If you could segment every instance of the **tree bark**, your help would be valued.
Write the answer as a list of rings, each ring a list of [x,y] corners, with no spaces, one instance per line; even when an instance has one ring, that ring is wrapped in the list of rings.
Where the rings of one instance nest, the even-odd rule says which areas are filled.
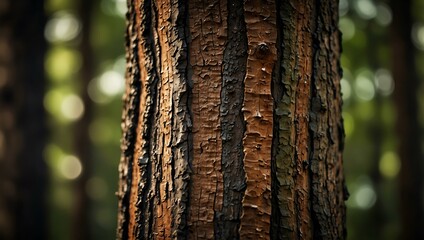
[[[120,167],[118,230],[117,239],[342,239],[346,236],[344,199],[346,195],[342,165],[342,154],[344,133],[341,115],[340,79],[341,71],[339,60],[341,48],[338,26],[338,4],[337,0],[317,1],[255,1],[195,0],[187,1],[129,0],[127,19],[127,88],[124,96],[122,152]]]
[[[31,1],[1,1],[0,6],[0,239],[46,239],[46,214],[45,198],[47,175],[47,169],[43,156],[43,150],[47,133],[45,125],[45,112],[43,107],[44,85],[44,54],[45,50],[44,29],[45,21],[43,0],[33,0]]]
[[[423,195],[422,197],[423,186],[422,175],[423,177],[422,162],[423,157],[420,146],[421,141],[420,130],[420,126],[418,120],[418,112],[417,91],[419,84],[415,63],[414,48],[411,37],[412,25],[411,5],[411,0],[405,1],[393,0],[390,2],[394,17],[392,22],[391,29],[392,68],[395,85],[394,95],[395,107],[397,114],[396,127],[398,139],[398,151],[401,162],[399,190],[400,201],[401,229],[401,239],[424,239],[424,233],[422,229],[424,222]]]

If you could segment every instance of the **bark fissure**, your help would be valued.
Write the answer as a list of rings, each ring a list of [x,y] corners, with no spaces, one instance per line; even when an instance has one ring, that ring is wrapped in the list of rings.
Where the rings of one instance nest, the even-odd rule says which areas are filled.
[[[119,172],[120,178],[118,194],[119,211],[118,216],[118,222],[117,239],[129,239],[129,224],[131,220],[130,215],[130,198],[133,173],[134,152],[136,143],[136,136],[139,114],[139,105],[141,89],[140,78],[140,73],[138,59],[138,43],[136,21],[136,16],[134,8],[132,4],[128,1],[127,26],[126,38],[127,66],[126,78],[128,88],[127,86],[123,99],[124,104],[122,118],[122,129],[123,135],[121,143],[122,154],[119,166]]]
[[[173,26],[171,33],[171,52],[175,61],[172,66],[174,74],[173,76],[172,105],[174,112],[172,122],[172,130],[176,133],[172,139],[172,156],[174,163],[174,174],[175,189],[174,202],[172,210],[173,217],[172,230],[172,238],[186,239],[188,229],[187,220],[188,216],[189,186],[190,179],[191,181],[189,164],[192,160],[190,154],[191,139],[192,117],[188,104],[191,97],[191,92],[188,75],[188,59],[189,57],[188,46],[189,33],[187,28],[188,12],[186,1],[178,0],[172,0],[171,5],[172,18],[171,22]]]
[[[277,5],[277,18],[280,25],[279,29],[279,52],[280,58],[277,64],[274,85],[274,133],[274,141],[275,147],[273,152],[275,177],[273,188],[275,195],[274,206],[276,215],[273,219],[273,236],[276,239],[296,239],[295,225],[296,221],[294,201],[295,197],[294,190],[295,183],[293,178],[295,165],[294,158],[294,128],[293,124],[294,112],[291,105],[295,102],[295,88],[296,80],[294,74],[296,55],[296,40],[294,35],[296,27],[295,12],[296,14],[295,4],[289,1],[283,1]]]
[[[239,232],[242,210],[242,201],[246,187],[246,179],[244,167],[243,138],[246,128],[242,111],[242,105],[244,98],[244,79],[246,74],[247,54],[248,47],[247,43],[246,24],[244,18],[244,5],[242,0],[236,0],[227,2],[228,19],[227,40],[224,52],[221,74],[222,82],[220,110],[221,137],[222,142],[221,164],[223,171],[224,197],[222,210],[215,215],[215,239],[240,239]]]
[[[282,21],[280,17],[281,1],[276,1],[276,15],[277,37],[276,41],[277,55],[276,63],[274,67],[273,72],[271,86],[271,91],[273,99],[274,106],[273,111],[273,135],[271,153],[271,191],[272,195],[271,199],[272,209],[270,229],[270,235],[271,239],[279,239],[281,235],[279,226],[282,216],[282,214],[278,206],[279,206],[278,194],[279,190],[279,182],[277,178],[277,169],[276,156],[278,152],[279,140],[280,136],[279,127],[279,123],[280,115],[276,113],[277,100],[280,99],[283,93],[283,86],[284,85],[280,84],[281,78],[281,64],[279,64],[282,59],[282,33],[283,25]]]
[[[154,129],[156,125],[156,112],[159,106],[157,92],[159,77],[157,66],[156,52],[153,30],[154,29],[152,16],[153,8],[153,4],[151,0],[147,0],[142,3],[140,8],[141,24],[142,24],[140,36],[143,49],[143,55],[146,62],[145,67],[147,72],[146,93],[146,102],[142,124],[144,125],[142,136],[143,140],[141,147],[141,152],[137,162],[140,168],[142,178],[141,182],[145,181],[145,185],[139,190],[141,195],[137,201],[140,210],[141,218],[141,224],[140,233],[136,232],[136,237],[142,236],[146,239],[151,239],[153,232],[153,203],[155,198],[154,185],[153,165],[157,163],[157,158],[153,151],[154,146],[151,144],[156,142],[156,134],[154,134]]]
[[[161,183],[164,173],[163,163],[164,165],[165,135],[161,130],[161,126],[163,122],[161,118],[161,110],[166,103],[162,103],[162,87],[161,82],[163,81],[163,77],[161,73],[162,69],[162,49],[160,43],[160,37],[158,29],[159,27],[159,13],[156,1],[152,1],[150,5],[151,11],[151,35],[153,42],[154,52],[155,68],[158,81],[156,88],[156,101],[153,114],[154,120],[152,120],[153,127],[150,141],[152,142],[150,151],[152,163],[152,176],[155,180],[152,180],[151,193],[155,196],[150,199],[150,206],[149,210],[151,213],[149,216],[149,225],[153,235],[159,239],[165,239],[167,236],[164,230],[165,226],[163,219],[158,216],[162,214],[162,199],[166,198],[167,191],[161,192]]]
[[[157,160],[152,153],[153,146],[150,142],[155,142],[156,137],[154,136],[155,114],[158,104],[156,100],[157,95],[158,75],[156,67],[156,58],[152,17],[152,1],[142,1],[139,6],[137,23],[140,29],[137,36],[139,39],[139,46],[138,57],[143,59],[138,63],[145,63],[138,66],[144,69],[140,79],[144,85],[142,92],[144,100],[140,105],[142,109],[138,125],[140,129],[138,132],[138,147],[136,147],[135,158],[134,162],[137,166],[133,172],[133,180],[139,178],[139,183],[137,188],[133,190],[136,209],[132,211],[135,215],[135,222],[129,226],[130,237],[141,238],[151,238],[153,230],[153,204],[155,196],[154,190],[153,162]]]

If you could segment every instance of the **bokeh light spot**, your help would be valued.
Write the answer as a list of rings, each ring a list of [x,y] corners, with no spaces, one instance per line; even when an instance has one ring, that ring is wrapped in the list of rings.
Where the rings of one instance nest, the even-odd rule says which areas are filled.
[[[118,16],[124,18],[127,11],[127,4],[126,0],[102,0],[101,3],[101,10],[105,13],[109,15],[113,15]]]
[[[47,54],[45,64],[46,71],[51,80],[56,81],[61,81],[67,79],[74,73],[78,72],[81,66],[81,56],[79,52],[75,50],[72,50],[68,48],[60,47],[53,47]]]
[[[339,3],[339,16],[343,16],[347,14],[349,10],[349,4],[348,0],[340,0]]]
[[[96,78],[97,79],[92,79],[89,83],[87,91],[90,98],[94,102],[100,104],[104,104],[108,103],[112,100],[111,97],[110,97],[106,95],[102,92],[100,90],[98,87],[98,79]]]
[[[58,145],[50,143],[45,148],[43,152],[43,155],[49,167],[54,170],[55,168],[56,170],[59,166],[59,159],[63,158],[65,155],[61,148]]]
[[[379,3],[377,6],[377,10],[376,21],[382,26],[387,26],[391,23],[392,19],[392,13],[390,9],[387,5],[383,3]]]
[[[366,210],[370,208],[375,204],[377,199],[377,195],[372,185],[372,182],[369,177],[365,175],[362,175],[357,177],[355,181],[351,183],[348,187],[351,194],[351,197],[348,199],[347,204],[349,207],[356,208],[364,210]]]
[[[359,73],[356,79],[355,80],[355,92],[357,96],[360,100],[367,101],[368,101],[372,100],[375,94],[375,88],[373,83],[371,80],[370,74],[368,71],[364,71],[360,73]]]
[[[355,127],[354,120],[352,116],[352,115],[347,112],[343,112],[343,119],[345,132],[346,138],[348,138],[353,134]]]
[[[374,80],[378,91],[383,95],[386,96],[390,95],[394,90],[394,82],[391,73],[386,69],[378,69],[375,74]]]
[[[368,20],[373,18],[376,17],[377,13],[377,9],[373,2],[369,0],[356,0],[354,6],[356,11],[361,18]]]
[[[343,78],[340,83],[341,85],[341,89],[343,101],[344,99],[345,101],[349,99],[351,95],[351,88],[350,84],[347,80]]]
[[[119,73],[115,71],[106,71],[106,72],[102,74],[98,80],[98,87],[100,91],[104,94],[108,96],[112,96],[121,95],[123,92],[124,88],[124,84],[125,84],[123,76]]]
[[[127,1],[125,0],[115,0],[115,5],[116,13],[120,16],[124,17],[127,11]]]
[[[44,99],[44,106],[45,108],[50,114],[55,115],[59,114],[60,108],[60,104],[62,100],[62,93],[57,89],[52,89],[45,94]]]
[[[113,70],[117,72],[123,76],[125,75],[126,67],[126,61],[125,54],[124,56],[118,57],[116,61],[114,62],[113,66]]]
[[[366,183],[360,186],[359,187],[355,193],[354,198],[356,204],[358,208],[364,209],[368,209],[372,207],[375,203],[377,199],[376,193],[371,184]]]
[[[64,11],[60,11],[55,14],[52,19],[47,22],[45,29],[45,38],[50,42],[68,41],[74,39],[79,33],[81,29],[80,24],[76,17],[69,13]]]
[[[62,175],[67,179],[71,180],[75,179],[81,175],[82,171],[82,166],[80,160],[76,157],[71,155],[67,155],[60,159],[59,169]]]
[[[419,49],[424,51],[424,25],[420,23],[416,23],[418,24],[414,24],[412,31],[412,37],[414,45]]]
[[[388,178],[392,178],[396,177],[400,170],[401,164],[399,158],[394,152],[388,151],[383,154],[379,162],[379,167],[380,173],[384,176]]]
[[[339,25],[340,29],[343,34],[343,40],[349,40],[353,38],[355,34],[355,25],[353,21],[349,18],[348,17],[344,17],[339,20]]]
[[[74,94],[70,94],[66,96],[65,96],[61,104],[61,112],[64,117],[68,120],[75,120],[80,119],[84,112],[84,105],[80,97]]]

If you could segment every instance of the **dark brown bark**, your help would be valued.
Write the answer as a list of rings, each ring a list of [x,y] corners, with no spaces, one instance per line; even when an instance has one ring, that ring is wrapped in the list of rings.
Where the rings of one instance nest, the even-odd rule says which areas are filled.
[[[347,194],[344,189],[344,182],[342,164],[342,154],[344,135],[341,113],[340,81],[341,73],[339,62],[341,48],[340,41],[340,33],[337,27],[338,19],[337,11],[338,7],[337,1],[310,1],[306,3],[295,1],[283,1],[279,7],[279,58],[275,73],[275,79],[273,83],[275,107],[274,117],[273,170],[273,207],[272,230],[271,235],[273,239],[287,238],[292,239],[337,239],[346,237],[344,198]]]
[[[222,149],[221,160],[224,190],[222,210],[215,213],[215,239],[221,239],[240,238],[239,232],[242,210],[242,203],[244,192],[246,188],[246,180],[244,167],[243,138],[246,127],[243,117],[242,109],[242,105],[244,97],[244,79],[246,72],[247,54],[248,48],[246,29],[246,24],[244,20],[243,0],[239,0],[227,5],[228,17],[227,41],[224,53],[222,67],[222,84],[220,110],[220,117],[222,145]]]
[[[188,3],[188,26],[191,38],[189,45],[189,63],[191,67],[191,79],[193,83],[191,98],[192,102],[191,106],[193,126],[193,157],[191,163],[192,170],[190,194],[189,199],[191,208],[190,208],[188,221],[190,234],[199,238],[214,239],[215,213],[221,211],[223,204],[223,182],[222,167],[220,159],[222,151],[222,138],[220,134],[220,121],[219,117],[220,93],[222,84],[221,73],[226,35],[227,21],[227,9],[221,0],[213,0],[208,2],[196,0]]]
[[[74,141],[74,150],[81,163],[82,171],[80,175],[75,181],[74,190],[75,202],[72,213],[72,225],[71,238],[74,240],[79,240],[90,239],[90,223],[89,219],[90,209],[90,200],[86,191],[86,186],[91,174],[91,165],[92,157],[91,153],[92,145],[89,134],[89,126],[91,122],[93,105],[87,91],[89,83],[94,76],[94,67],[93,50],[90,41],[90,35],[92,22],[91,20],[93,4],[93,1],[86,1],[82,0],[78,2],[78,13],[82,26],[81,39],[78,47],[82,57],[82,64],[79,76],[79,83],[81,97],[84,107],[84,112],[81,118],[74,125],[75,130]]]
[[[157,0],[145,1],[129,1],[127,41],[127,89],[124,97],[122,154],[120,168],[118,239],[281,239],[339,239],[345,237],[345,217],[342,158],[344,132],[341,117],[340,74],[340,35],[337,25],[337,1],[310,1],[306,3],[295,1],[231,1],[221,0],[205,1]]]
[[[32,1],[1,1],[0,6],[0,239],[46,239],[46,215],[45,196],[47,177],[47,169],[42,154],[46,138],[45,113],[43,106],[44,82],[44,61],[45,41],[43,36],[45,21],[43,1],[38,0]]]
[[[421,153],[420,142],[421,144],[420,127],[418,120],[418,114],[417,91],[419,83],[415,63],[414,48],[411,37],[412,23],[411,6],[411,1],[392,0],[390,3],[393,13],[393,18],[391,29],[392,68],[395,85],[394,95],[395,107],[397,113],[396,126],[398,141],[398,151],[401,162],[399,189],[401,225],[401,239],[424,239],[424,231],[421,230],[424,223],[423,199],[422,194],[423,187],[422,178],[423,174],[422,167],[422,161],[423,157]]]

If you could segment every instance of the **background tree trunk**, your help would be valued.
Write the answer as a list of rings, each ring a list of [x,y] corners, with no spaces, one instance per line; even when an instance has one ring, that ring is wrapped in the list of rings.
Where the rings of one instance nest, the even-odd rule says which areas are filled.
[[[5,1],[0,2],[0,239],[46,239],[46,215],[45,198],[47,171],[46,165],[42,154],[46,138],[45,113],[43,106],[44,82],[44,53],[45,49],[44,30],[45,21],[43,0],[19,1]]]
[[[405,1],[393,0],[390,2],[394,17],[391,26],[391,36],[392,62],[393,76],[395,84],[394,97],[397,116],[396,127],[398,139],[398,150],[401,162],[399,191],[400,201],[401,229],[401,239],[424,239],[424,231],[421,229],[424,224],[424,219],[423,198],[422,194],[423,186],[422,175],[423,177],[422,162],[423,158],[420,146],[421,141],[418,118],[418,114],[417,91],[419,83],[415,63],[414,47],[412,42],[411,35],[412,25],[411,4],[411,0]]]
[[[344,133],[341,115],[340,76],[340,33],[338,29],[338,0],[306,1],[234,1],[216,0],[208,1],[194,0],[148,1],[135,0],[128,3],[127,54],[127,86],[124,98],[122,152],[120,170],[118,239],[284,239],[345,239],[345,196],[342,157]]]
[[[91,212],[90,201],[86,190],[87,183],[91,175],[92,169],[92,153],[91,155],[92,143],[89,134],[89,127],[92,120],[93,109],[93,105],[87,90],[90,82],[94,76],[94,55],[90,40],[90,32],[92,32],[92,23],[91,19],[93,12],[92,12],[94,1],[79,0],[78,3],[78,13],[82,25],[81,40],[78,47],[82,57],[82,62],[79,79],[81,98],[84,105],[84,113],[81,118],[75,123],[74,148],[77,156],[81,162],[82,168],[81,175],[75,180],[75,204],[73,209],[71,238],[74,240],[83,240],[90,239],[90,210]]]
[[[369,238],[377,240],[384,240],[384,225],[385,227],[387,217],[384,210],[382,184],[383,180],[381,175],[379,166],[381,157],[383,152],[384,136],[385,133],[382,125],[383,119],[383,115],[382,111],[383,105],[383,97],[379,91],[375,91],[374,104],[374,117],[367,130],[368,133],[373,145],[372,150],[372,161],[370,175],[376,194],[376,201],[371,210],[371,218],[369,222],[365,221],[366,226],[373,226],[369,233]],[[379,36],[373,35],[367,43],[367,50],[366,48],[368,64],[371,71],[375,73],[378,69],[382,67],[378,57],[378,45],[384,44]],[[377,29],[374,22],[369,21],[366,27],[368,32],[371,33]]]

